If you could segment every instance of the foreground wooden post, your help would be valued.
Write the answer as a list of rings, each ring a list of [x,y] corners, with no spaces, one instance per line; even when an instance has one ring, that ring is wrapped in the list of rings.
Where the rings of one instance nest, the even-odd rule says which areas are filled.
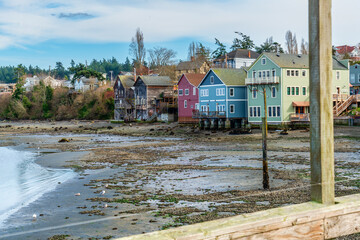
[[[311,145],[310,148],[311,152],[310,156],[311,162],[311,200],[326,204],[334,204],[334,145],[332,100],[331,96],[332,92],[332,52],[331,29],[331,0],[309,0],[309,44],[310,82],[310,113],[311,121],[310,126],[311,132],[310,141]]]
[[[268,189],[270,188],[269,179],[268,168],[267,149],[267,137],[268,133],[267,118],[267,111],[266,92],[266,86],[265,86],[263,91],[264,99],[264,116],[262,119],[262,138],[263,142],[262,146],[263,154],[263,189]]]

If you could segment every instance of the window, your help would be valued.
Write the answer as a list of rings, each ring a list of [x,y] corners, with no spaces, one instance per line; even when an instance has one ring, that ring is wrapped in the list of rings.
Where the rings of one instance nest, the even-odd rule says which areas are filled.
[[[277,116],[280,117],[281,116],[280,113],[280,106],[277,106]]]
[[[268,117],[272,117],[272,107],[269,106],[268,109]]]
[[[224,112],[225,110],[225,105],[217,105],[217,111],[220,112]]]
[[[255,99],[257,98],[257,89],[255,88],[251,91],[253,91],[252,94],[252,98]]]
[[[296,87],[296,95],[299,95],[299,87]]]
[[[287,70],[287,76],[290,76],[290,70]]]
[[[253,77],[255,80],[256,76],[256,71],[253,71]]]
[[[260,107],[257,107],[258,118],[259,116],[260,118]]]
[[[214,76],[211,76],[210,79],[210,83],[213,84],[214,84]]]
[[[208,89],[203,89],[200,91],[200,95],[203,96],[209,96],[209,92]]]
[[[271,92],[272,99],[273,98],[277,97],[276,96],[276,87],[272,87]]]
[[[269,69],[266,73],[267,78],[270,78],[270,72]]]
[[[234,95],[234,88],[230,88],[229,91],[230,98],[231,97],[235,96]]]
[[[185,95],[189,95],[189,89],[185,89]]]
[[[291,76],[294,76],[295,75],[295,71],[293,70],[291,70]]]
[[[360,74],[358,74],[358,81],[360,84]]]
[[[253,117],[253,107],[250,107],[249,109],[249,113],[250,117]]]
[[[179,96],[183,96],[183,89],[179,89]]]
[[[302,70],[302,76],[304,76],[305,78],[306,74],[306,70]]]
[[[260,72],[259,70],[258,77],[261,78],[262,74],[261,70]]]
[[[184,100],[184,108],[187,108],[187,100]]]
[[[230,107],[230,113],[235,113],[235,108],[234,104],[231,104]]]
[[[351,74],[350,77],[350,81],[351,83],[355,83],[355,74]]]
[[[291,95],[295,95],[295,87],[291,87]]]
[[[336,71],[336,80],[339,80],[340,78],[340,72],[338,71]]]
[[[307,95],[307,88],[306,87],[302,87],[302,95],[305,95],[303,96]]]
[[[289,87],[287,87],[287,95],[290,95],[291,93],[291,88]]]
[[[195,105],[195,109],[198,110],[199,110],[199,103],[196,103]]]
[[[296,76],[299,76],[299,70],[296,70],[295,73]]]
[[[268,117],[280,117],[280,106],[268,106]]]
[[[196,95],[196,87],[193,87],[193,95]]]
[[[260,117],[260,107],[249,107],[249,113],[250,117]]]
[[[217,88],[216,91],[216,96],[224,96],[225,94],[225,89],[223,88]]]
[[[207,112],[207,105],[202,105],[201,108],[202,113],[203,112]]]
[[[276,70],[272,70],[272,77],[275,77],[276,75]]]
[[[267,64],[266,63],[266,58],[262,58],[261,63],[263,65]]]

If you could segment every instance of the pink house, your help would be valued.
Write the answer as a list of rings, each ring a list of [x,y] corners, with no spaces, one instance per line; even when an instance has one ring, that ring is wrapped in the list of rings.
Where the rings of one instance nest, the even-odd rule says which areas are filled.
[[[199,97],[199,91],[197,87],[205,76],[205,74],[185,73],[180,78],[178,82],[178,119],[179,123],[197,123],[199,119],[193,119],[192,114],[195,109],[198,109]]]

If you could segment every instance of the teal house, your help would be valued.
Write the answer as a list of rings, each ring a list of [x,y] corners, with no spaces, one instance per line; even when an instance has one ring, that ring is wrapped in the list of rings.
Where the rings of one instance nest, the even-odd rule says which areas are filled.
[[[254,63],[248,69],[246,82],[248,94],[248,122],[256,124],[261,123],[261,118],[264,117],[264,93],[266,93],[266,99],[268,123],[272,124],[306,122],[310,122],[310,112],[309,108],[310,104],[309,93],[309,55],[276,53],[262,53]],[[339,60],[333,57],[333,71],[332,78],[333,86],[332,90],[333,96],[334,116],[340,114],[342,110],[339,106],[343,106],[349,97],[349,67],[347,61]]]
[[[206,126],[211,126],[215,128],[219,127],[222,128],[226,125],[237,128],[246,123],[248,115],[247,92],[247,88],[245,84],[245,80],[247,73],[244,68],[237,69],[215,68],[209,70],[202,81],[199,85],[199,109],[194,111],[193,117],[200,119],[200,124],[204,124]]]

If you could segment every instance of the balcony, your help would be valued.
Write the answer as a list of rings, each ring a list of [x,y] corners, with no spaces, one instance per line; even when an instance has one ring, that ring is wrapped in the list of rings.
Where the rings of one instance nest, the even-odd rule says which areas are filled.
[[[308,113],[302,113],[298,114],[291,114],[290,117],[290,121],[293,122],[310,122],[310,114]]]
[[[248,85],[252,85],[269,84],[278,84],[279,82],[279,77],[277,76],[273,77],[257,78],[246,78],[245,80],[245,84]]]
[[[226,111],[204,111],[194,110],[192,116],[194,118],[226,118]]]

